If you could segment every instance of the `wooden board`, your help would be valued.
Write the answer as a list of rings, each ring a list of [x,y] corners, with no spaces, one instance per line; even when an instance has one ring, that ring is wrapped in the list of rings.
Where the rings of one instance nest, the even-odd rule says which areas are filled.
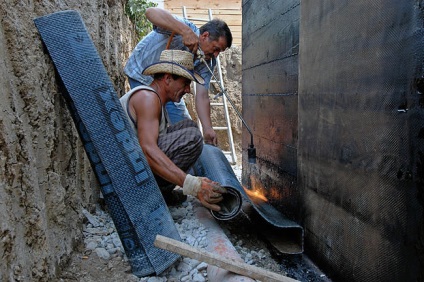
[[[199,27],[209,20],[209,14],[208,10],[211,9],[213,18],[218,18],[223,20],[228,24],[233,36],[233,45],[241,47],[242,41],[242,17],[241,0],[230,0],[225,2],[217,0],[191,0],[187,1],[177,0],[164,0],[164,8],[174,14],[179,16],[183,16],[183,6],[186,8],[187,16],[193,23]],[[198,19],[203,19],[203,21],[197,20]]]
[[[159,235],[157,235],[155,242],[155,246],[193,259],[213,265],[214,265],[232,272],[262,281],[275,282],[295,282],[296,280],[261,268],[218,255],[214,253],[208,252],[202,249],[195,248],[185,243]]]
[[[184,6],[189,7],[200,9],[201,8],[209,8],[218,10],[219,9],[228,8],[241,9],[241,0],[228,0],[224,1],[220,0],[165,0],[164,4],[166,9],[170,7],[180,7]]]

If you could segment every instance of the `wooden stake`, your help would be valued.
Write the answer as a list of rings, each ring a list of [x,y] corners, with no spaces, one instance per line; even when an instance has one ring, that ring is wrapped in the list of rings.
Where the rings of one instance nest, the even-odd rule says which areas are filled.
[[[166,250],[203,262],[225,269],[232,272],[258,280],[270,282],[292,282],[299,281],[288,277],[265,270],[261,268],[244,263],[228,258],[219,256],[213,253],[208,252],[202,249],[195,248],[187,244],[161,235],[157,235],[154,244],[157,247]]]

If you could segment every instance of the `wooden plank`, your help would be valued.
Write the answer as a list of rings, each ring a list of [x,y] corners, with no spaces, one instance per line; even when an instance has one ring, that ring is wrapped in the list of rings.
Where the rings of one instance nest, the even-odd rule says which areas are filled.
[[[242,25],[242,16],[241,12],[234,11],[230,13],[225,11],[219,10],[212,10],[212,17],[225,18],[229,20],[231,20],[238,23],[238,25]],[[201,18],[207,20],[209,20],[209,14],[208,10],[190,10],[186,10],[188,18]],[[182,10],[183,9],[170,9],[172,10],[168,10],[173,14],[181,16],[183,15]]]
[[[229,27],[232,33],[233,37],[233,45],[241,47],[242,41],[242,27],[241,14],[237,15],[233,15],[223,14],[217,15],[214,10],[212,14],[214,18],[219,18],[225,21]],[[207,9],[203,9],[205,13],[194,14],[187,10],[188,17],[195,25],[199,27],[203,25],[208,19],[208,13]],[[182,9],[174,9],[171,13],[182,17]]]
[[[222,16],[220,17],[215,17],[220,19],[226,22],[229,27],[232,26],[241,26],[241,21],[238,20],[233,18],[233,17]],[[188,18],[189,20],[196,19],[207,19],[209,18],[203,16],[197,17],[192,16],[194,15],[189,15]],[[202,24],[206,23],[204,22],[198,21],[198,22]],[[192,20],[195,21],[197,22],[196,20]]]
[[[239,20],[240,24],[242,23],[242,12],[237,10],[212,10],[212,16],[215,17],[220,17],[225,16],[234,18]],[[208,18],[208,10],[186,10],[188,14],[189,15],[195,17]],[[173,14],[180,15],[182,15],[182,9],[174,8],[176,9],[169,9],[168,11]]]
[[[157,235],[154,244],[156,247],[176,253],[200,261],[225,269],[229,271],[255,279],[263,281],[276,282],[293,282],[297,280],[275,273],[266,270],[261,268],[237,261],[236,260],[220,256],[216,254],[208,252],[205,250],[196,248],[184,243],[161,235]]]
[[[224,6],[226,7],[224,8],[240,8],[241,10],[241,0],[227,0],[224,2],[221,0],[165,0],[164,5],[165,9],[169,9],[171,7],[180,7],[184,6],[188,7],[203,8],[208,7],[206,8],[218,9]]]
[[[241,1],[231,0],[224,2],[216,1],[198,0],[184,1],[169,0],[165,2],[165,8],[173,14],[180,16],[182,16],[182,7],[185,5],[188,17],[196,26],[200,27],[209,19],[208,8],[212,9],[212,16],[215,18],[219,18],[225,21],[231,30],[233,37],[233,45],[241,47],[242,43],[242,20]]]
[[[215,13],[219,13],[217,12],[224,13],[237,13],[237,14],[241,13],[242,10],[239,8],[232,8],[222,7],[217,9],[208,8],[206,7],[202,8],[198,8],[185,6],[187,11],[189,11],[197,13],[207,13],[209,9],[211,9],[213,13],[216,11]],[[174,7],[168,7],[167,10],[170,11],[181,11],[183,8],[183,6],[176,6]]]

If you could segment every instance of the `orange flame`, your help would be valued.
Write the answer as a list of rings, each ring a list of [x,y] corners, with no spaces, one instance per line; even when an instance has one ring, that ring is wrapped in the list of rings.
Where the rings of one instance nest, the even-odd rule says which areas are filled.
[[[243,187],[248,196],[256,199],[259,199],[266,202],[268,201],[264,194],[258,190],[251,190],[244,187]]]
[[[255,175],[250,175],[251,185],[252,189],[248,189],[245,187],[243,187],[247,195],[253,200],[260,200],[266,202],[268,201],[264,194],[261,191],[261,189],[257,189],[257,187],[262,187],[259,185],[257,185],[257,179],[253,176]]]

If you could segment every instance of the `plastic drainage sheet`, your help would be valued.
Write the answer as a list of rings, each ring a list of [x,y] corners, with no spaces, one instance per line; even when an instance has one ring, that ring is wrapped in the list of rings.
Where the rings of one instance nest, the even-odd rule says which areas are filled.
[[[258,200],[250,198],[242,187],[222,150],[217,147],[211,145],[205,144],[201,155],[193,167],[194,172],[198,176],[203,176],[208,178],[221,184],[222,186],[238,192],[241,197],[241,201],[245,200],[249,202],[263,219],[275,227],[283,229],[291,229],[297,231],[292,233],[299,237],[294,240],[300,245],[299,252],[303,252],[303,229],[300,225],[293,221],[288,219],[271,205],[263,200]],[[237,214],[233,212],[232,216],[226,219],[234,218]],[[222,218],[217,217],[215,212],[212,212],[217,220]],[[236,211],[240,211],[241,205]],[[238,204],[234,203],[235,207]]]
[[[63,11],[35,19],[35,23],[66,89],[64,95],[92,166],[101,185],[101,189],[110,213],[122,242],[132,268],[133,273],[138,276],[145,276],[155,273],[160,274],[180,257],[176,254],[154,247],[153,243],[157,234],[180,240],[178,232],[150,169],[139,145],[135,133],[129,125],[109,77],[80,16],[76,11]]]

